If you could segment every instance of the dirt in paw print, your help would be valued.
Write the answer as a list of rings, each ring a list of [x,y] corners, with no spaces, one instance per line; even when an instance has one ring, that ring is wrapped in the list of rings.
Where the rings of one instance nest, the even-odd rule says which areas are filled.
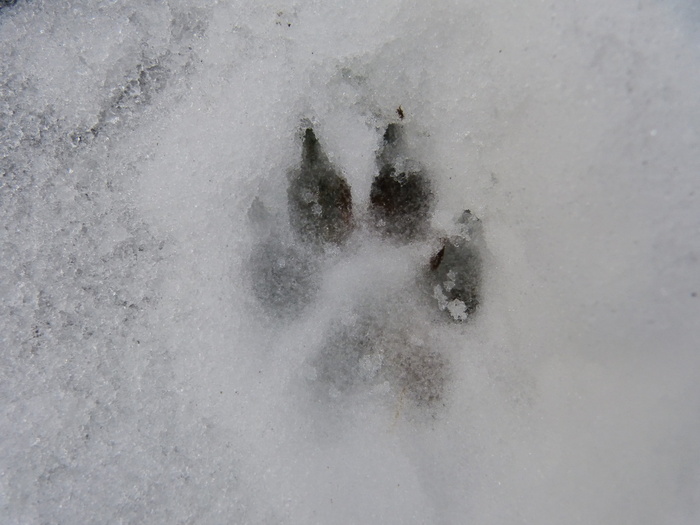
[[[469,211],[463,211],[449,234],[432,231],[430,224],[434,201],[430,178],[421,164],[410,157],[402,124],[392,123],[385,129],[377,156],[377,171],[373,176],[368,203],[362,209],[353,204],[350,186],[340,170],[328,158],[312,127],[303,131],[300,163],[289,175],[287,228],[280,227],[280,221],[257,200],[249,209],[259,241],[250,258],[252,286],[258,300],[271,316],[314,325],[321,304],[323,317],[317,321],[323,334],[306,363],[311,390],[324,399],[369,392],[423,408],[444,402],[449,370],[449,360],[431,345],[433,333],[444,328],[445,322],[467,323],[480,303],[483,243],[480,221]]]
[[[312,129],[308,128],[305,132],[303,143],[301,167],[292,175],[288,193],[290,224],[304,243],[330,243],[341,244],[346,241],[352,230],[352,202],[350,186],[331,164],[322,149]]]
[[[379,172],[372,184],[370,196],[370,209],[374,227],[386,235],[403,239],[407,241],[426,234],[433,198],[429,182],[420,165],[405,156],[405,145],[403,139],[403,128],[398,124],[389,124],[383,138],[383,146],[378,156]]]

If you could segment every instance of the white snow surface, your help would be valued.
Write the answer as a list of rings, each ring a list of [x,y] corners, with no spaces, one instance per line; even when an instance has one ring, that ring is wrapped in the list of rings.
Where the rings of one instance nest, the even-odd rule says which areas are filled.
[[[417,1],[20,0],[0,13],[0,523],[535,524],[700,523],[700,14],[692,1],[632,0]],[[274,316],[251,293],[250,254],[260,240],[248,217],[256,196],[285,226],[287,173],[300,162],[300,128],[311,121],[328,156],[350,182],[358,217],[364,213],[383,129],[402,107],[414,155],[431,175],[436,198],[432,228],[446,232],[466,207],[482,219],[487,250],[482,305],[464,324],[443,322],[414,300],[416,268],[432,247],[418,244],[401,248],[358,232],[349,248],[321,261],[316,295],[306,309],[294,317]],[[429,408],[410,405],[387,384],[319,395],[314,360],[332,332],[358,323],[363,314],[397,340],[429,346],[445,358],[449,370],[444,399]],[[382,363],[369,356],[360,365],[372,376]]]

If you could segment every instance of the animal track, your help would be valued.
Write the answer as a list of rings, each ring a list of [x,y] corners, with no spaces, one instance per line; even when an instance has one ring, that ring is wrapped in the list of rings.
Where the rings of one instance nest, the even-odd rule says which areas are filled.
[[[339,170],[330,162],[312,128],[303,133],[301,163],[290,175],[287,195],[290,234],[285,235],[276,218],[256,199],[248,213],[259,241],[250,258],[252,288],[261,305],[273,316],[294,320],[302,315],[313,302],[325,279],[344,261],[343,271],[374,257],[377,261],[371,274],[380,282],[353,302],[351,320],[328,324],[323,341],[314,357],[308,361],[314,391],[333,397],[346,392],[373,389],[388,391],[419,406],[430,406],[443,399],[449,371],[448,361],[441,353],[427,344],[429,330],[440,324],[440,318],[459,323],[467,321],[477,309],[480,299],[483,241],[480,221],[468,210],[460,216],[451,235],[438,236],[429,229],[434,199],[430,181],[421,165],[409,157],[402,124],[392,123],[387,126],[377,158],[378,172],[372,182],[367,212],[354,213],[350,186]],[[415,267],[415,279],[382,286],[382,279],[391,280],[393,262],[407,261]],[[394,259],[382,259],[372,254],[384,250],[396,254]],[[433,246],[433,256],[426,255],[427,246]],[[417,253],[425,258],[421,263],[416,257]]]

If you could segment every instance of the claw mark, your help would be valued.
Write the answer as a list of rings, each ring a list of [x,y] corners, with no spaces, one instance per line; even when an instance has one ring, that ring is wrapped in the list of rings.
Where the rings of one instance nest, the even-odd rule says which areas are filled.
[[[445,247],[443,244],[443,247],[431,258],[430,262],[430,266],[431,270],[435,271],[440,265],[444,256],[445,251]]]

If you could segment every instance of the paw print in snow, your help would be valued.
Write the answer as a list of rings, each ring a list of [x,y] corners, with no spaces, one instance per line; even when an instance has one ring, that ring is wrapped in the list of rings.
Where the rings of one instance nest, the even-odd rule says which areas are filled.
[[[284,235],[273,217],[258,200],[249,211],[259,241],[250,258],[252,289],[263,307],[273,316],[297,319],[319,302],[320,291],[333,279],[342,284],[331,285],[332,306],[345,313],[329,320],[326,316],[323,341],[309,363],[311,383],[330,396],[357,390],[387,392],[425,407],[443,399],[448,369],[446,358],[429,345],[429,333],[442,319],[458,323],[467,322],[480,304],[483,242],[481,223],[468,209],[461,214],[451,235],[438,235],[429,228],[434,198],[430,180],[421,165],[409,157],[402,124],[388,124],[377,156],[378,172],[372,182],[367,209],[355,212],[349,183],[328,158],[311,127],[303,132],[301,162],[290,175],[287,196],[290,233]],[[322,301],[329,301],[327,292]]]

